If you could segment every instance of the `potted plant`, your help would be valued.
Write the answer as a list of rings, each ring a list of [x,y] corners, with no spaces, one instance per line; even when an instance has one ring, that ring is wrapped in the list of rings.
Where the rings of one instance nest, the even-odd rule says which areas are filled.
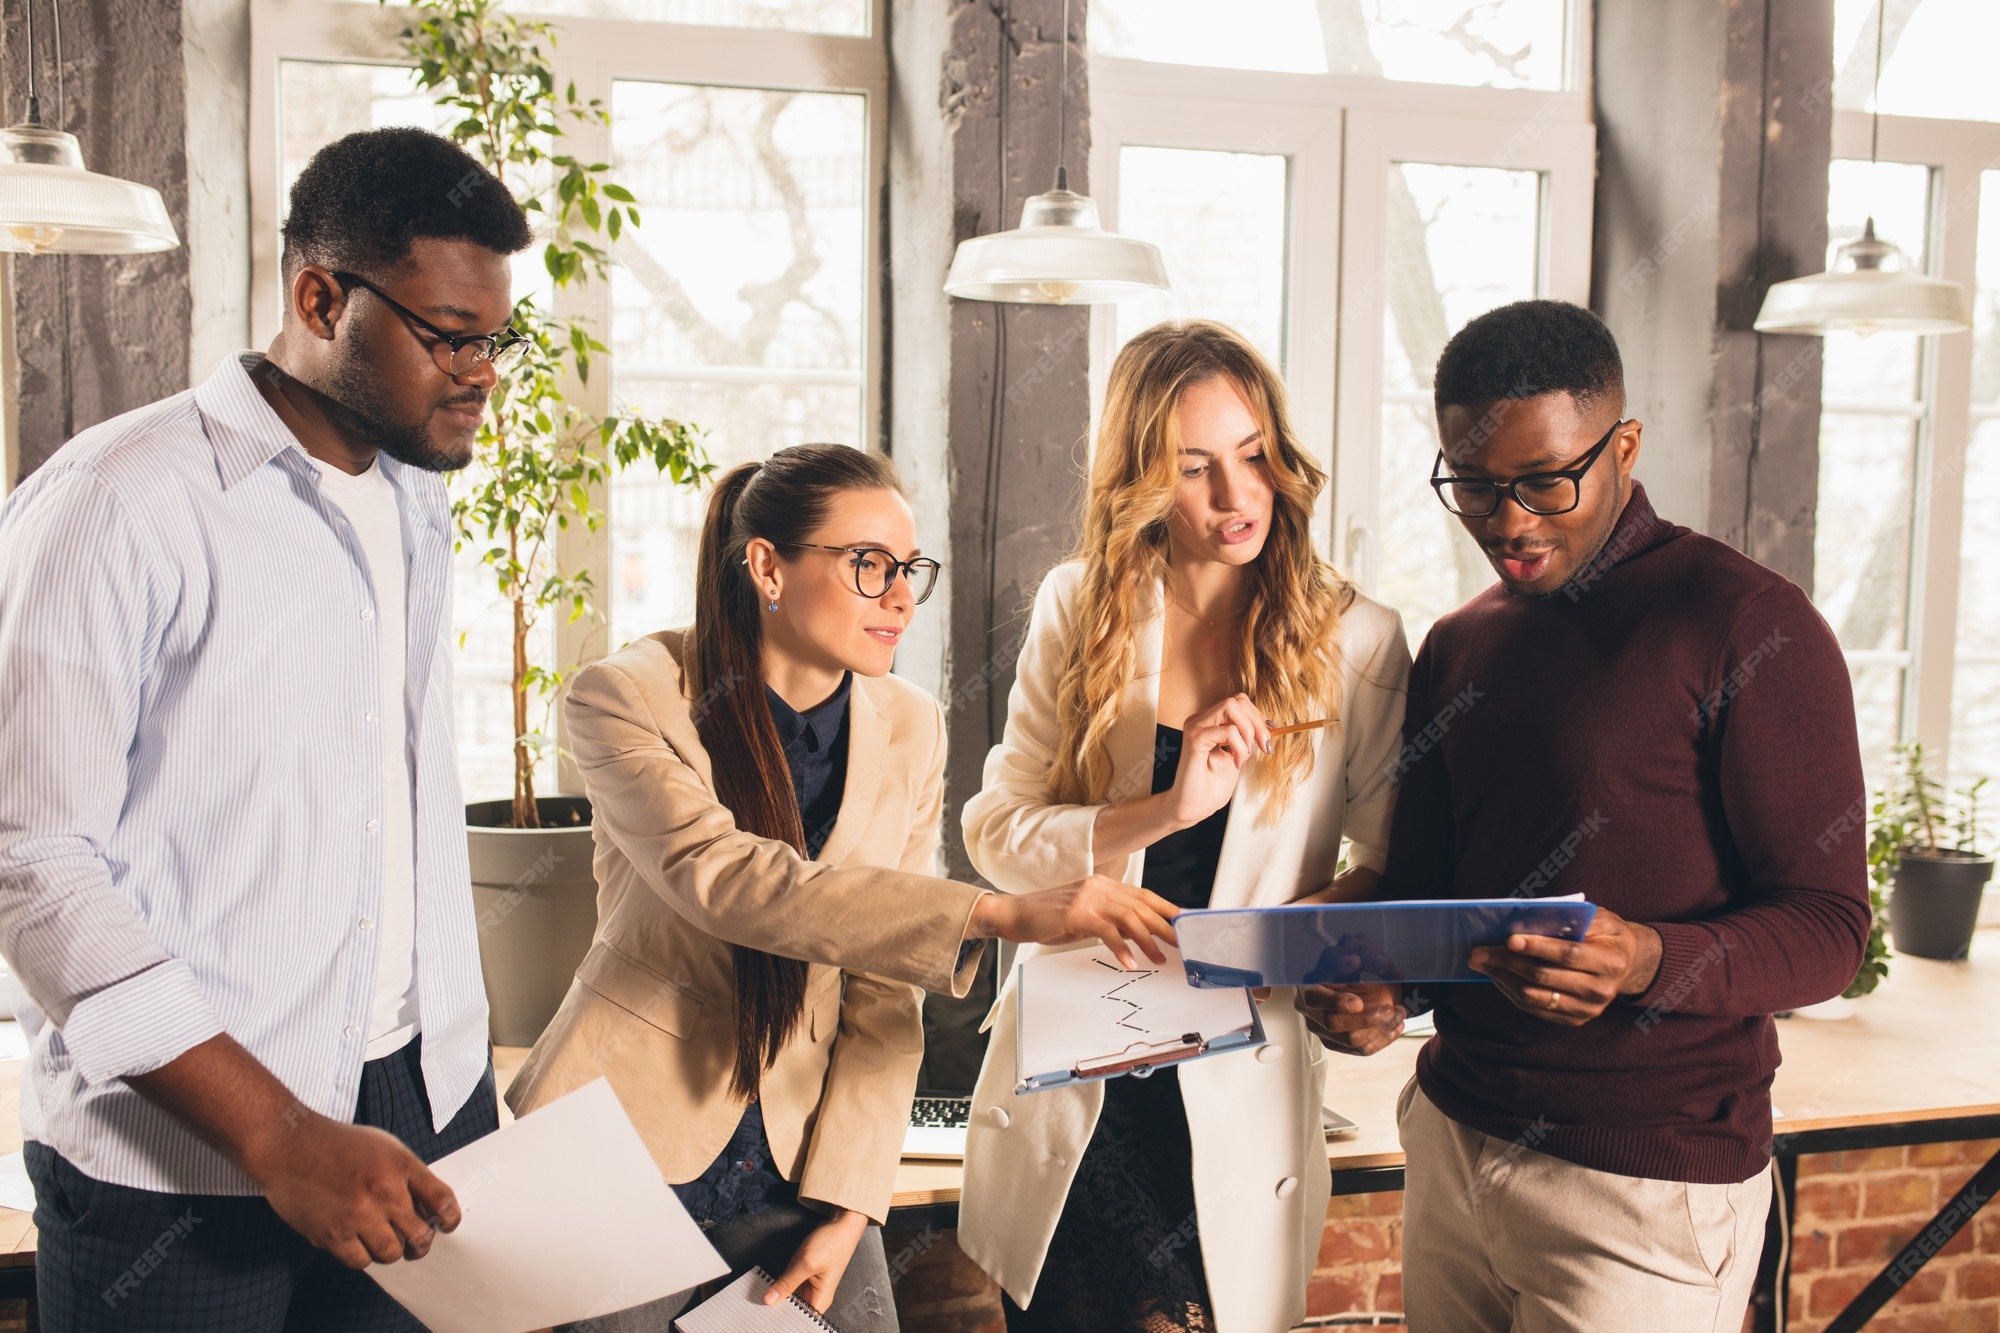
[[[558,319],[527,295],[514,306],[512,327],[531,341],[526,355],[494,388],[472,466],[456,481],[453,508],[459,550],[476,549],[512,613],[513,792],[510,798],[467,805],[468,840],[494,1043],[531,1045],[555,1011],[593,937],[596,917],[588,802],[581,797],[536,795],[535,766],[550,744],[546,720],[566,671],[534,661],[529,648],[543,616],[562,610],[573,620],[592,613],[590,573],[557,565],[555,536],[575,522],[596,531],[606,514],[592,499],[616,469],[644,460],[682,484],[697,485],[712,472],[695,427],[631,414],[595,420],[572,406],[564,392],[570,376],[586,382],[594,355],[607,350],[581,319]],[[400,38],[425,90],[458,117],[446,133],[496,174],[536,221],[545,269],[558,287],[606,277],[611,255],[602,243],[641,223],[633,194],[607,179],[608,164],[587,162],[563,150],[566,129],[610,120],[599,100],[579,100],[573,86],[559,93],[545,51],[556,43],[553,25],[509,14],[499,0],[444,0],[418,6]]]
[[[1887,901],[1891,936],[1897,953],[1936,959],[1959,960],[1967,957],[1985,887],[1994,872],[1994,859],[1978,850],[1985,840],[1980,804],[1986,782],[1983,778],[1953,795],[1929,773],[1922,744],[1913,742],[1898,747],[1895,767],[1876,804],[1870,844],[1870,865],[1878,884],[1886,879],[1893,885]]]

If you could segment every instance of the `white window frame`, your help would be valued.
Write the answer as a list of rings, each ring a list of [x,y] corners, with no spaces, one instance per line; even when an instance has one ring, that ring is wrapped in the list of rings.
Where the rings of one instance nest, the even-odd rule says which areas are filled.
[[[1916,428],[1906,653],[1849,652],[1849,663],[1905,664],[1898,739],[1921,741],[1942,772],[1949,769],[1965,473],[1974,420],[2000,415],[2000,406],[1975,410],[1971,404],[1973,336],[1965,333],[1926,338],[1919,365],[1919,393],[1908,414]],[[2000,165],[2000,123],[1881,116],[1878,161],[1923,165],[1931,170],[1926,251],[1928,273],[1975,288],[1982,172]],[[1839,110],[1833,119],[1833,158],[1869,160],[1872,117],[1863,111]],[[1882,414],[1881,405],[1857,405],[1826,396],[1821,410]]]
[[[1388,168],[1399,161],[1536,170],[1544,177],[1538,294],[1588,304],[1596,145],[1589,90],[1589,0],[1572,0],[1562,91],[1434,85],[1350,75],[1281,73],[1187,66],[1095,55],[1091,59],[1091,187],[1107,227],[1117,229],[1119,150],[1136,146],[1286,155],[1289,183],[1283,365],[1297,430],[1332,478],[1314,521],[1320,547],[1365,590],[1373,591],[1382,408],[1382,288],[1364,276],[1385,271]],[[1118,344],[1115,311],[1100,307],[1093,316],[1091,372],[1093,423],[1101,409],[1108,369]]]
[[[579,97],[611,104],[615,80],[858,94],[865,98],[867,130],[863,288],[862,446],[873,447],[881,439],[884,329],[880,267],[884,253],[879,202],[886,184],[888,77],[884,0],[872,0],[869,33],[859,36],[548,15],[560,38],[550,58],[559,86],[573,82]],[[402,5],[381,7],[344,0],[251,0],[250,120],[251,326],[253,346],[267,346],[276,334],[283,305],[277,238],[283,214],[279,87],[282,61],[406,66],[397,35],[411,15]],[[557,538],[557,559],[567,568],[589,570],[596,588],[610,596],[610,520],[593,533],[573,524]],[[584,664],[605,655],[610,607],[598,604],[595,617],[555,619],[555,657],[564,664]],[[554,314],[585,317],[608,337],[613,315],[611,283],[597,280],[557,290]],[[567,387],[571,401],[587,413],[603,417],[611,411],[609,358],[600,358],[600,373]],[[586,160],[611,160],[611,129],[602,126],[572,130],[565,143]],[[558,765],[558,790],[580,792],[580,778],[566,760]],[[609,516],[614,497],[602,486],[590,498]]]

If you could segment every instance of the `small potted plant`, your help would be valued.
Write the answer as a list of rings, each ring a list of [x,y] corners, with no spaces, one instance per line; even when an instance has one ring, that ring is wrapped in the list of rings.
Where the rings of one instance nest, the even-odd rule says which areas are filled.
[[[1953,794],[1929,773],[1923,745],[1913,742],[1898,747],[1895,766],[1878,799],[1871,831],[1870,864],[1879,886],[1886,878],[1892,887],[1887,899],[1890,934],[1897,953],[1934,959],[1961,960],[1967,957],[1985,887],[1994,873],[1995,859],[1979,850],[1986,840],[1980,808],[1985,778]]]

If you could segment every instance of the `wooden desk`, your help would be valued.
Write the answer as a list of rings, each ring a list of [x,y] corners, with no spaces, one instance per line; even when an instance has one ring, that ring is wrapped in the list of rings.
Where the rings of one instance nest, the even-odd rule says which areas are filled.
[[[1953,964],[1897,957],[1885,986],[1861,1002],[1854,1017],[1841,1021],[1784,1020],[1779,1027],[1784,1062],[1775,1082],[1776,1146],[1782,1164],[1804,1152],[2000,1135],[2000,1114],[2000,929],[1985,929],[1975,942],[1971,963]],[[1358,1133],[1328,1143],[1336,1193],[1401,1188],[1403,1159],[1393,1114],[1397,1095],[1412,1072],[1421,1041],[1407,1038],[1374,1058],[1331,1058],[1326,1102],[1361,1126]],[[891,1227],[955,1226],[963,1170],[957,1162],[905,1160],[897,1171]],[[36,1232],[29,1214],[0,1207],[0,1278],[10,1269],[33,1269]],[[0,1154],[20,1148],[18,1097],[21,1061],[0,1061]],[[527,1054],[518,1047],[495,1050],[496,1079],[504,1090]]]

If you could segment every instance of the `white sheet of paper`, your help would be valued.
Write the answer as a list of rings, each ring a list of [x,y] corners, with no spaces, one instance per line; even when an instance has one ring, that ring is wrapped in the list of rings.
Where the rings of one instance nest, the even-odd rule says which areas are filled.
[[[32,1213],[36,1202],[32,1183],[26,1171],[23,1152],[17,1151],[0,1157],[0,1206]]]
[[[425,1259],[370,1266],[365,1271],[435,1333],[516,1333],[603,1315],[661,1298],[726,1274],[729,1268],[702,1234],[665,1181],[607,1081],[600,1078],[433,1164],[432,1170],[455,1191],[464,1218],[456,1232],[440,1235]]]
[[[1019,988],[1017,1071],[1022,1078],[1051,1074],[1072,1068],[1080,1061],[1118,1054],[1139,1045],[1159,1045],[1196,1032],[1210,1039],[1248,1027],[1253,1015],[1244,990],[1200,989],[1188,985],[1178,952],[1162,942],[1167,962],[1156,967],[1140,955],[1141,968],[1123,970],[1105,946],[1039,954],[1025,962]]]

